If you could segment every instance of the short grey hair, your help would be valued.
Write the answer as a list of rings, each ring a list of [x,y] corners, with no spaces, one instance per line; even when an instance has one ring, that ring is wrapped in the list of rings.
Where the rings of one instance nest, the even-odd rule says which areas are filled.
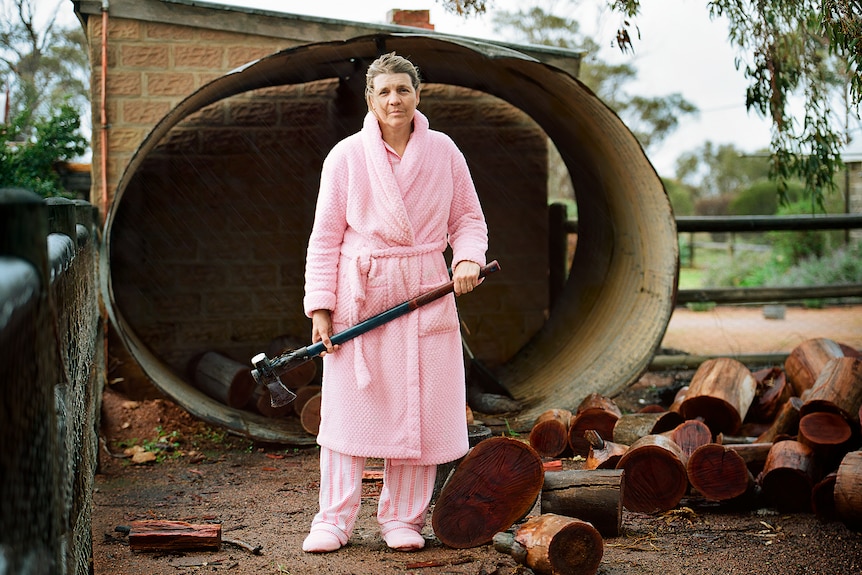
[[[415,90],[419,89],[421,81],[418,67],[409,60],[392,52],[378,57],[369,67],[366,74],[366,87],[365,91],[366,97],[372,94],[374,79],[378,76],[384,74],[394,74],[405,73],[409,75],[413,86]]]

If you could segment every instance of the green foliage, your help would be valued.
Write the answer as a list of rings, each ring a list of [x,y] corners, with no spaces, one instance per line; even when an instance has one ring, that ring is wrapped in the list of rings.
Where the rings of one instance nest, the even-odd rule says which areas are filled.
[[[766,233],[767,238],[773,246],[774,256],[777,261],[792,266],[797,265],[801,260],[811,257],[821,258],[824,254],[827,246],[827,235],[824,231],[810,230],[801,231],[775,231]],[[803,215],[812,213],[812,206],[810,202],[805,200],[779,208],[778,215]]]
[[[803,259],[788,272],[774,279],[773,284],[781,286],[800,286],[830,284],[849,284],[862,283],[862,240],[830,251],[821,258],[808,257]]]
[[[764,179],[754,183],[741,191],[730,201],[729,209],[730,215],[775,215],[779,208],[779,184],[772,180]],[[790,182],[785,191],[785,197],[792,202],[796,202],[803,198],[804,192],[802,185],[796,182]]]
[[[696,107],[678,94],[650,98],[626,93],[622,86],[636,78],[637,70],[630,64],[611,65],[596,58],[599,46],[593,39],[581,33],[578,22],[574,19],[561,16],[550,11],[562,9],[559,5],[554,4],[547,10],[537,6],[520,9],[516,12],[500,11],[494,14],[494,23],[496,31],[510,34],[514,41],[578,50],[586,54],[582,59],[579,77],[600,99],[619,114],[644,147],[649,147],[661,141],[678,127],[680,119],[697,111]]]
[[[667,193],[676,216],[687,216],[694,215],[694,190],[690,187],[676,180],[662,178]]]
[[[76,111],[70,105],[62,105],[54,115],[44,120],[31,121],[29,112],[20,113],[12,125],[0,131],[0,187],[20,187],[31,190],[44,197],[69,195],[62,187],[59,176],[53,167],[56,163],[74,159],[86,151],[87,141],[80,133],[80,120]],[[32,125],[34,134],[31,138],[22,140],[23,126]]]
[[[679,180],[693,187],[697,197],[732,195],[759,180],[765,179],[770,171],[766,155],[747,155],[732,144],[716,145],[708,140],[698,149],[681,155],[676,162],[676,175]]]

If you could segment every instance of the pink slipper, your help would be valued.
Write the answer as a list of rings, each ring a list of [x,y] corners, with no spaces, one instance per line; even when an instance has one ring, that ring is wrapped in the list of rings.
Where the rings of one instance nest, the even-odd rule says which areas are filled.
[[[312,530],[304,541],[302,547],[303,551],[311,553],[323,553],[335,551],[342,547],[342,544],[336,535],[324,530]]]
[[[390,548],[401,551],[413,551],[421,549],[425,546],[425,541],[420,533],[412,529],[405,527],[390,530],[383,535],[385,542]]]

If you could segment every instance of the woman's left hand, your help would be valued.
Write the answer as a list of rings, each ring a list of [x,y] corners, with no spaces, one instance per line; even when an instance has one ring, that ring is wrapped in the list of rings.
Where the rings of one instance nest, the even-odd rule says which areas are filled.
[[[457,296],[470,292],[479,284],[479,275],[481,268],[478,263],[466,260],[463,260],[458,263],[453,272],[454,291]]]

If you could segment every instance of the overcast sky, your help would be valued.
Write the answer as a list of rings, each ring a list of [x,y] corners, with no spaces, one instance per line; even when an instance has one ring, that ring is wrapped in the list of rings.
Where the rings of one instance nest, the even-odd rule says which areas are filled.
[[[768,147],[770,138],[769,122],[753,112],[749,114],[744,105],[747,82],[742,71],[733,67],[737,52],[727,42],[727,21],[710,19],[706,0],[650,0],[642,3],[641,14],[636,22],[642,38],[633,38],[635,53],[624,55],[611,43],[622,17],[605,10],[605,0],[582,0],[580,8],[561,11],[569,2],[545,0],[541,6],[555,5],[555,11],[579,22],[583,33],[592,37],[603,46],[599,58],[612,63],[627,61],[633,63],[638,72],[638,79],[625,87],[627,93],[656,96],[678,93],[700,109],[698,116],[683,118],[677,131],[663,142],[647,151],[647,155],[661,176],[674,176],[676,159],[683,153],[693,151],[709,140],[717,144],[733,144],[743,152],[752,153]],[[390,9],[430,9],[431,21],[439,32],[478,38],[497,38],[490,14],[465,18],[449,13],[435,0],[251,0],[207,0],[213,3],[250,7],[278,12],[311,15],[326,18],[385,24]],[[488,0],[493,7],[515,11],[525,0]],[[73,18],[71,0],[55,0]],[[862,129],[856,128],[857,142],[862,140]]]

